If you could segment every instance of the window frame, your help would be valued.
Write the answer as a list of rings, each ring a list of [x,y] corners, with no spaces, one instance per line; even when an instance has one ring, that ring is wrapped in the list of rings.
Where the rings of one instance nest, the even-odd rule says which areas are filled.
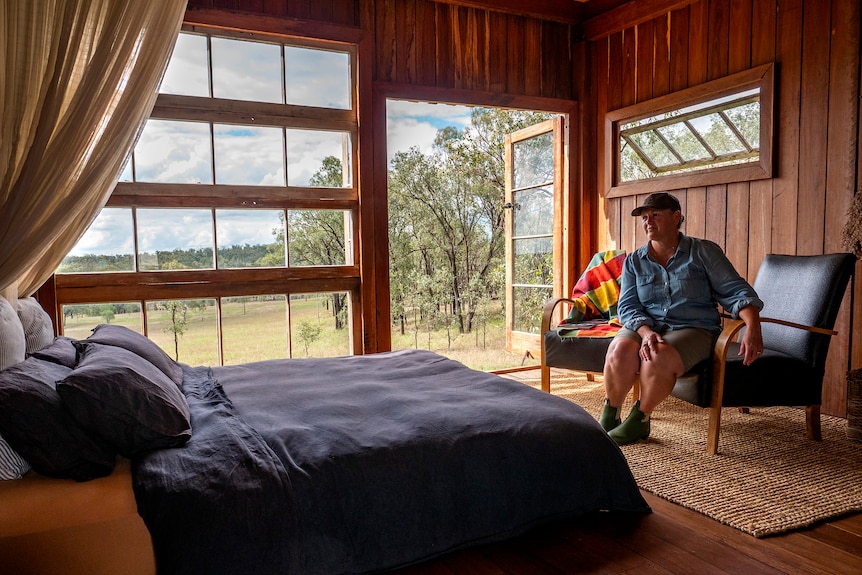
[[[181,30],[185,32],[348,52],[350,60],[351,100],[349,109],[325,108],[292,104],[278,104],[171,94],[157,94],[150,119],[194,120],[206,122],[272,126],[283,128],[346,132],[350,134],[350,186],[342,188],[299,186],[277,186],[132,182],[118,182],[104,207],[123,208],[133,208],[160,208],[322,210],[342,210],[349,213],[350,226],[345,238],[353,255],[353,261],[345,265],[293,267],[190,270],[170,270],[56,274],[52,277],[56,306],[105,302],[139,302],[145,310],[147,301],[235,297],[280,294],[287,296],[301,294],[347,292],[351,314],[349,325],[351,350],[355,354],[363,353],[361,283],[359,241],[359,145],[358,98],[360,37],[349,30],[337,35],[331,30],[320,39],[285,33],[229,29],[218,26],[186,23]]]
[[[660,191],[772,178],[773,174],[774,74],[774,64],[767,64],[761,66],[640,103],[606,113],[604,125],[604,165],[607,198],[617,198]],[[735,94],[744,92],[758,87],[760,91],[760,148],[758,161],[698,170],[684,173],[661,175],[650,178],[625,182],[620,182],[620,126],[638,120]]]

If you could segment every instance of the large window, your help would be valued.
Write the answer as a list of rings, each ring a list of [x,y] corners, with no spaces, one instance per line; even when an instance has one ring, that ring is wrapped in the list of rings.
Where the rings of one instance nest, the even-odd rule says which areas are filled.
[[[661,190],[770,178],[772,173],[772,115],[773,69],[770,64],[609,113],[606,117],[606,172],[610,187],[608,198]]]
[[[82,338],[96,323],[122,323],[152,338],[171,355],[189,364],[233,363],[278,357],[353,353],[359,323],[352,313],[359,295],[359,275],[354,253],[358,201],[355,170],[357,123],[355,91],[355,43],[320,42],[260,33],[207,32],[198,27],[180,33],[151,116],[143,129],[107,205],[60,267],[55,280],[58,303],[63,307],[63,333]]]

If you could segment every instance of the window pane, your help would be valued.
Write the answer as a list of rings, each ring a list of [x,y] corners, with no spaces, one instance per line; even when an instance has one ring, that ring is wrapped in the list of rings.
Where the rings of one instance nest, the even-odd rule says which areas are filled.
[[[288,104],[347,109],[351,109],[351,85],[350,62],[348,53],[330,51],[289,46],[285,46],[285,70],[287,97]]]
[[[760,108],[759,103],[751,103],[727,110],[726,114],[744,137],[749,146],[756,149],[760,149]]]
[[[652,130],[631,135],[631,139],[638,148],[643,151],[652,163],[656,166],[667,166],[680,163],[677,159],[671,152],[666,145]]]
[[[677,123],[658,128],[658,131],[683,158],[686,161],[690,161],[709,158],[710,154],[695,136],[691,130],[683,123]]]
[[[248,362],[289,357],[287,321],[287,298],[283,295],[255,296],[222,298],[221,303],[224,364],[236,364]]]
[[[202,209],[137,209],[139,256],[139,270],[161,270],[210,269],[214,267],[213,256],[213,224],[211,211]]]
[[[292,357],[332,357],[350,354],[349,313],[349,299],[346,292],[325,294],[295,294],[290,296],[290,332]]]
[[[552,187],[537,188],[513,192],[512,196],[515,206],[512,213],[513,221],[513,233],[514,237],[548,234],[553,234],[554,199]]]
[[[284,225],[284,212],[280,210],[216,210],[218,254],[218,267],[223,269],[232,268],[263,267],[281,267],[285,266]]]
[[[513,145],[514,181],[514,188],[520,188],[537,185],[552,181],[554,177],[553,133],[550,132],[518,142]]]
[[[745,151],[744,146],[731,130],[727,123],[717,114],[710,114],[710,115],[700,119],[699,131],[710,146],[717,154],[721,155]]]
[[[143,322],[140,303],[136,302],[115,303],[62,305],[63,323],[62,335],[75,339],[83,339],[89,336],[93,328],[100,324],[106,323],[124,326],[138,333],[143,333]]]
[[[226,125],[215,124],[213,128],[216,174],[216,184],[255,185],[270,185],[285,186],[284,167],[284,142],[281,128]]]
[[[514,258],[514,284],[541,285],[551,286],[553,280],[553,242],[551,237],[513,240]]]
[[[143,131],[135,148],[136,181],[143,182],[212,184],[212,160],[210,138],[210,127],[208,123],[181,121],[151,120],[147,121]]]
[[[206,36],[186,33],[179,33],[171,58],[160,87],[160,93],[205,97],[209,97],[208,65]]]
[[[350,147],[349,134],[345,132],[334,132],[293,129],[287,131],[288,186],[307,186],[320,184],[312,184],[312,180],[324,182],[326,186],[336,182],[334,175],[340,168],[345,174],[345,180],[340,186],[350,186],[350,168],[344,169],[350,165]]]
[[[132,165],[132,156],[133,155],[129,154],[118,179],[119,182],[133,182]]]
[[[218,342],[217,313],[214,299],[153,301],[147,302],[147,335],[163,349],[168,355],[176,360],[193,366],[206,365],[219,365]]]
[[[281,50],[280,45],[224,38],[212,37],[213,97],[262,102],[283,103],[281,63]]]
[[[135,271],[132,210],[127,208],[104,208],[75,246],[58,266],[57,273]]]
[[[347,261],[345,249],[345,219],[349,217],[349,212],[334,210],[290,210],[288,214],[288,243],[289,265],[294,267],[307,266],[346,265]]]

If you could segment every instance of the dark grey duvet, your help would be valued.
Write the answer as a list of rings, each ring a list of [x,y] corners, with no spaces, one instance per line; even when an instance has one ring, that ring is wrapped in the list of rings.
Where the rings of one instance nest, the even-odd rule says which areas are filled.
[[[502,377],[472,370],[432,352],[414,350],[343,358],[278,360],[215,368],[185,366],[183,389],[189,403],[193,435],[184,447],[154,451],[135,460],[134,485],[140,512],[152,534],[160,574],[322,574],[374,572],[406,565],[458,548],[513,536],[541,523],[597,510],[649,512],[619,449],[589,414],[573,403]]]

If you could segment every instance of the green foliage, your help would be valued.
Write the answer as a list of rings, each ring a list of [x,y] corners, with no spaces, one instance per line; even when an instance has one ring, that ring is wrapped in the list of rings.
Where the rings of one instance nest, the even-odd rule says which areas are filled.
[[[170,322],[164,330],[173,336],[175,356],[174,359],[179,361],[179,338],[185,333],[188,320],[187,315],[189,308],[188,302],[172,300],[164,303],[165,307],[169,313]]]
[[[481,303],[500,298],[503,292],[504,247],[505,135],[549,118],[548,114],[498,109],[474,108],[470,126],[462,131],[450,126],[438,131],[432,152],[424,153],[417,148],[395,154],[389,172],[389,213],[391,316],[401,334],[412,328],[417,343],[420,329],[429,334],[437,328],[446,330],[451,344],[451,333],[471,333]]]
[[[322,331],[321,327],[308,321],[301,321],[298,332],[298,337],[303,345],[306,357],[309,355],[309,346],[319,338]]]

